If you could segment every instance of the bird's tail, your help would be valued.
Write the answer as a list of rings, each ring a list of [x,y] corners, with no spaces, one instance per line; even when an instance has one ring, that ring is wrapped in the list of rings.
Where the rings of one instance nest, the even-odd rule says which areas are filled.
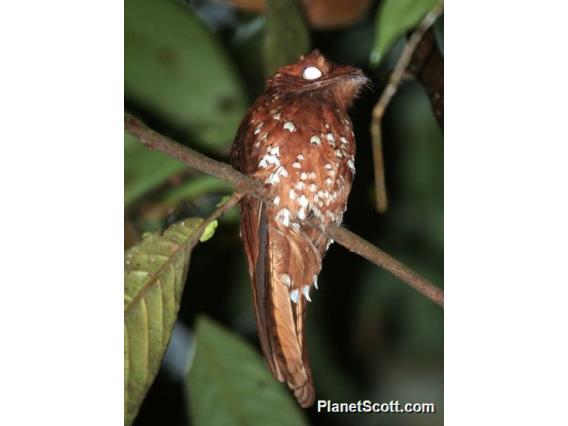
[[[309,238],[295,228],[284,226],[274,220],[268,219],[274,216],[264,203],[254,200],[245,200],[250,205],[242,210],[242,236],[245,244],[253,286],[254,307],[259,337],[264,357],[274,376],[281,381],[285,381],[293,392],[299,404],[303,407],[311,406],[314,401],[315,393],[304,335],[304,322],[311,288],[321,268],[321,255]]]

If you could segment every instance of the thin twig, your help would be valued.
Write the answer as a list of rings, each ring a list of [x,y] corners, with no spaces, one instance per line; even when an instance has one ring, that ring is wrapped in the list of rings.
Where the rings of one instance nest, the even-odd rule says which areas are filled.
[[[391,75],[388,83],[373,110],[370,130],[372,139],[372,148],[375,171],[375,186],[376,208],[381,213],[387,210],[388,203],[384,173],[381,128],[381,122],[385,111],[390,101],[396,92],[405,74],[405,71],[412,58],[414,52],[424,34],[442,13],[444,5],[442,1],[429,12],[428,12],[419,25],[410,37]]]
[[[152,130],[133,116],[125,114],[125,131],[136,137],[147,147],[159,151],[177,159],[196,169],[225,181],[235,186],[237,193],[247,193],[268,202],[268,196],[267,191],[261,183],[237,171],[227,164],[216,161],[188,147],[182,145]],[[384,252],[362,238],[343,228],[332,224],[328,230],[330,237],[349,250],[360,255],[375,264],[384,269],[411,286],[430,300],[443,307],[443,291],[429,282],[413,271]],[[241,196],[236,194],[232,197]]]

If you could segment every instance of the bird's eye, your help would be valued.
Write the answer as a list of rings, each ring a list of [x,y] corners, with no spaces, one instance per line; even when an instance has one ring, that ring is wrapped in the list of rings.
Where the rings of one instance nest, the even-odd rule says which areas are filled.
[[[304,69],[302,77],[307,80],[313,80],[318,79],[322,75],[321,71],[317,68],[313,66],[309,66]]]

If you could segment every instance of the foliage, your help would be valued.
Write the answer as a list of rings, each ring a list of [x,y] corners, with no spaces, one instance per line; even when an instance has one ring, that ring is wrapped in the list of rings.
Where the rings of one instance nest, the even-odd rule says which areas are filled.
[[[125,424],[131,424],[147,391],[155,376],[170,338],[177,315],[190,261],[191,251],[196,243],[195,232],[204,220],[195,218],[182,221],[171,226],[161,235],[147,233],[140,242],[128,250],[125,255],[124,319],[125,409]],[[205,241],[212,236],[214,229],[210,223],[200,240]]]
[[[307,52],[309,48],[309,36],[298,5],[295,0],[267,0],[267,18],[264,52],[265,68],[266,76],[270,76],[281,66],[288,64],[297,60],[300,55]]]
[[[281,384],[274,380],[257,351],[237,337],[213,322],[205,318],[199,318],[196,327],[196,353],[186,383],[193,423],[197,426],[268,425],[294,426],[306,424],[299,408],[286,392]]]
[[[219,192],[223,193],[227,193],[231,191],[231,186],[225,182],[211,176],[200,175],[196,175],[183,184],[168,190],[165,190],[161,201],[173,206],[185,200],[191,200],[207,194]]]
[[[226,54],[215,38],[190,11],[170,0],[125,0],[125,95],[142,108],[151,108],[161,118],[190,136],[195,143],[216,150],[226,148],[230,143],[246,107],[243,89]]]
[[[125,205],[127,206],[148,192],[162,184],[170,177],[185,168],[184,164],[156,151],[151,151],[146,148],[135,138],[125,132],[124,148],[125,164],[124,178],[125,182]]]
[[[371,54],[371,62],[376,66],[384,57],[386,53],[399,38],[407,31],[415,27],[420,21],[440,0],[384,0],[377,14],[376,21],[376,40],[374,48]]]

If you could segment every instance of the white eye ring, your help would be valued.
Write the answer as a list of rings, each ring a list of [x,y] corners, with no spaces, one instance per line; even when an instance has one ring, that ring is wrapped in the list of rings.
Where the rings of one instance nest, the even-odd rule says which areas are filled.
[[[321,71],[317,68],[313,66],[308,66],[308,67],[304,69],[302,77],[307,80],[313,80],[318,79],[322,75]]]

